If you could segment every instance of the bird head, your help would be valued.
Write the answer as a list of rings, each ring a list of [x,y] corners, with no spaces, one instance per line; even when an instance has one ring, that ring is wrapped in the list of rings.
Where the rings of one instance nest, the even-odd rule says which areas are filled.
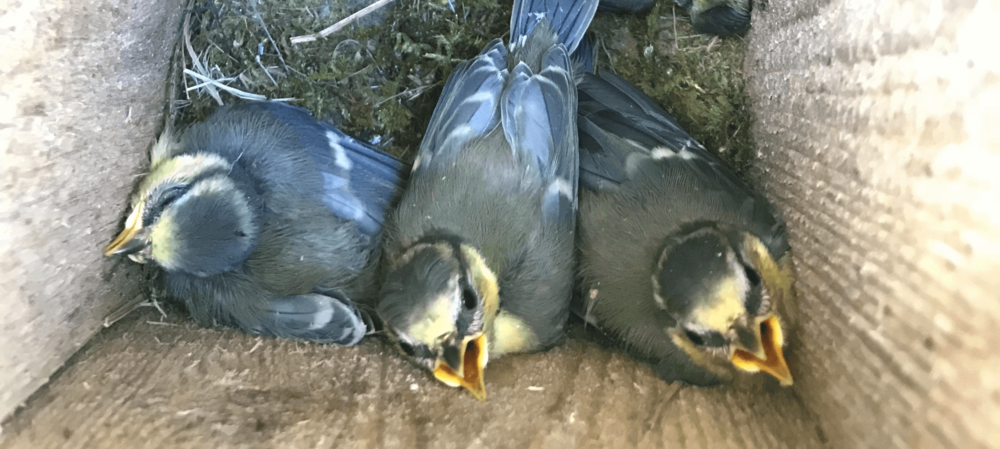
[[[486,397],[482,372],[488,361],[488,341],[491,324],[497,313],[499,304],[497,280],[481,256],[475,249],[449,237],[420,240],[410,247],[392,265],[381,290],[378,312],[401,351],[418,365],[431,371],[436,379],[452,387],[464,387],[483,402]]]
[[[220,156],[207,153],[177,155],[154,161],[150,174],[144,179],[132,204],[132,210],[125,223],[125,229],[103,250],[106,256],[127,255],[133,260],[140,263],[151,261],[168,271],[180,271],[199,276],[207,276],[234,269],[245,259],[254,246],[257,230],[249,200],[229,176],[232,165]]]
[[[790,257],[784,256],[776,262],[760,239],[746,232],[721,229],[710,224],[682,232],[670,240],[661,254],[653,276],[654,298],[658,305],[672,317],[676,324],[666,330],[673,342],[688,354],[697,365],[749,372],[766,372],[786,386],[791,385],[793,380],[783,354],[784,338],[781,321],[776,314],[776,303],[792,298]]]

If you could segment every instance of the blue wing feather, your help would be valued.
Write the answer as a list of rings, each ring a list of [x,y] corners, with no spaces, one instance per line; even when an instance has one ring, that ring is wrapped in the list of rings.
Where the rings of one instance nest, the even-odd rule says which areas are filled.
[[[539,80],[534,78],[526,64],[522,63],[515,67],[511,75],[510,86],[503,94],[502,121],[506,139],[510,144],[515,155],[522,162],[534,167],[540,172],[549,160],[549,150],[553,144],[550,124],[545,99],[541,91]]]
[[[493,41],[476,57],[457,66],[446,83],[414,163],[414,172],[447,166],[470,141],[484,137],[501,124],[516,161],[535,169],[543,190],[542,206],[545,220],[573,224],[577,205],[578,161],[576,114],[576,92],[569,55],[582,38],[597,8],[597,0],[515,0],[511,23],[511,48],[525,44],[530,33],[540,23],[547,20],[559,43],[544,50],[538,61],[522,61],[508,71],[508,50],[499,39]],[[536,67],[539,73],[533,73],[530,67]]]
[[[695,139],[691,136],[666,112],[641,91],[616,75],[605,72],[600,75],[585,74],[579,86],[578,124],[580,135],[580,182],[588,189],[601,190],[621,184],[638,171],[652,170],[652,173],[660,173],[655,164],[676,161],[687,164],[689,170],[707,179],[733,186],[742,186],[742,182],[726,169]]]
[[[348,298],[336,293],[328,292],[322,294],[311,294],[273,298],[268,304],[268,314],[258,325],[247,330],[254,334],[286,338],[292,338],[324,343],[352,346],[358,343],[368,332],[371,327],[369,320]],[[235,324],[222,320],[223,324]]]
[[[263,109],[284,122],[294,131],[300,146],[313,160],[322,173],[323,184],[322,201],[338,217],[355,223],[359,230],[366,235],[375,235],[380,232],[386,215],[404,182],[405,165],[397,159],[347,135],[332,125],[319,121],[304,109],[277,102],[260,102],[244,105]]]
[[[564,44],[568,53],[574,52],[589,26],[598,6],[598,0],[519,0],[514,2],[514,6],[511,17],[510,36],[512,48],[521,45],[537,24],[545,19],[549,20],[549,25],[558,37],[558,42]]]
[[[539,74],[532,74],[526,64],[522,63],[514,68],[508,87],[501,101],[501,120],[506,138],[516,158],[536,168],[545,189],[543,196],[543,213],[547,220],[572,223],[577,204],[577,189],[579,154],[577,149],[576,102],[576,90],[570,66],[570,59],[564,46],[556,45],[548,50],[542,57],[542,68]]]
[[[580,155],[580,162],[579,182],[581,187],[597,191],[613,188],[621,184],[626,177],[624,164],[625,158],[612,140],[613,135],[606,132],[583,113],[581,108],[578,120]],[[581,89],[581,100],[584,93]]]
[[[571,57],[579,74],[586,73],[594,73],[596,68],[597,49],[592,36],[588,35],[581,40],[576,50],[572,53]]]
[[[488,44],[479,55],[458,65],[451,74],[443,89],[441,97],[431,118],[427,131],[421,143],[414,166],[414,171],[445,165],[450,162],[469,141],[483,137],[499,124],[499,109],[498,100],[507,75],[506,62],[507,51],[501,40],[497,39]]]
[[[346,188],[326,189],[324,201],[339,217],[354,221],[362,232],[368,235],[374,235],[380,232],[387,213],[403,184],[403,164],[396,159],[327,125],[328,131],[339,138],[337,143],[333,144],[333,137],[330,138],[330,147],[338,145],[337,154],[344,154],[351,163],[349,170],[349,182]],[[331,173],[324,173],[324,178],[339,177],[344,175],[335,168]]]

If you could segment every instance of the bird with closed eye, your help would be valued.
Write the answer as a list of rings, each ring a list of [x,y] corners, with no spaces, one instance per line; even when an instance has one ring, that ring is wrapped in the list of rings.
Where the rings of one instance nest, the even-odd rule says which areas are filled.
[[[153,148],[150,173],[142,180],[123,231],[103,250],[107,256],[126,255],[138,263],[150,262],[163,269],[167,294],[184,302],[191,315],[202,324],[222,323],[257,334],[352,346],[373,330],[371,320],[356,304],[357,299],[373,296],[383,221],[405,181],[404,166],[397,160],[315,118],[303,109],[277,102],[254,102],[217,109],[206,121],[194,124],[179,136],[167,131]]]

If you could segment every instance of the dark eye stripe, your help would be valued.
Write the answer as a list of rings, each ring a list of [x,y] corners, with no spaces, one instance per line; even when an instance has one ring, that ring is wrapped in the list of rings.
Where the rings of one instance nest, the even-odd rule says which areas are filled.
[[[157,220],[167,206],[185,193],[194,185],[203,180],[217,175],[223,173],[227,173],[228,168],[217,166],[212,167],[199,173],[187,183],[171,183],[155,188],[146,202],[146,206],[143,214],[142,221],[143,226],[149,226]]]
[[[694,345],[699,346],[704,345],[704,340],[701,335],[695,332],[689,330],[684,332],[687,337]]]
[[[745,273],[750,284],[753,287],[760,286],[761,278],[758,272],[753,268],[749,266],[744,266]]]
[[[748,313],[756,315],[762,312],[762,297],[763,293],[760,274],[756,270],[748,266],[744,266],[744,268],[750,288],[747,294],[744,305]]]
[[[726,344],[726,340],[724,336],[718,332],[710,331],[703,335],[705,341],[704,345],[707,347],[721,347]]]
[[[726,344],[726,340],[720,333],[715,331],[697,332],[690,330],[684,330],[686,336],[695,346],[712,347],[721,347]]]
[[[410,343],[399,337],[398,334],[394,334],[394,339],[397,345],[400,349],[403,352],[408,356],[417,359],[432,359],[436,357],[436,354],[429,348],[425,345],[418,342]],[[394,333],[396,331],[390,331]]]
[[[151,196],[147,201],[142,220],[143,226],[148,226],[158,220],[164,209],[177,199],[184,195],[189,189],[190,185],[186,184],[174,185],[164,189],[160,189]]]
[[[466,310],[470,310],[475,309],[479,302],[478,298],[476,294],[472,289],[468,288],[462,288],[462,298],[463,306]]]

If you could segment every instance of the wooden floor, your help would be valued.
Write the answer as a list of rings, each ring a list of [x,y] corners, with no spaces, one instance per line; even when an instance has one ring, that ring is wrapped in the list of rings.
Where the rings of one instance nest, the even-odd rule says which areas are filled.
[[[353,348],[316,345],[249,336],[229,329],[199,329],[174,312],[161,324],[159,312],[144,308],[99,334],[16,415],[4,423],[0,448],[299,447],[303,448],[400,447],[464,448],[469,447],[550,448],[590,447],[695,448],[823,448],[823,435],[791,390],[776,388],[754,393],[733,388],[698,388],[669,385],[619,352],[605,349],[578,324],[564,344],[547,353],[492,360],[485,374],[489,401],[481,404],[465,392],[443,386],[401,358],[377,337]]]

